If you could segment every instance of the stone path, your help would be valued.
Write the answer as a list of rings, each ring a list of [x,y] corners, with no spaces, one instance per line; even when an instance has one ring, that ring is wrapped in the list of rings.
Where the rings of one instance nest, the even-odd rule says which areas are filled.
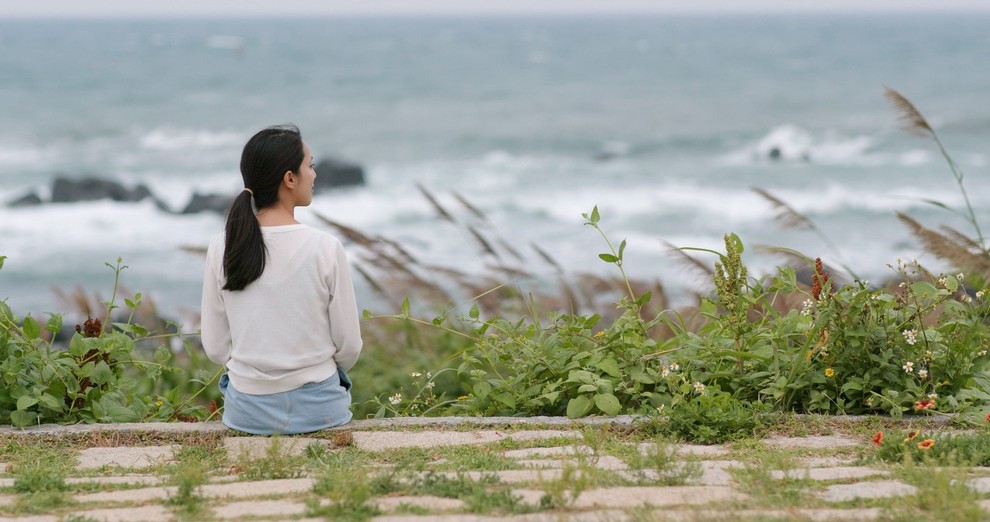
[[[0,521],[312,520],[361,519],[398,522],[455,521],[747,520],[882,520],[928,493],[900,464],[882,464],[858,458],[871,452],[869,436],[849,432],[795,437],[780,436],[728,445],[706,446],[668,443],[638,434],[631,424],[604,423],[481,421],[478,426],[441,419],[437,422],[357,424],[304,437],[246,437],[210,422],[198,425],[122,425],[98,427],[41,427],[30,431],[0,430]],[[957,484],[961,502],[971,502],[990,519],[990,468],[955,469],[948,484]]]

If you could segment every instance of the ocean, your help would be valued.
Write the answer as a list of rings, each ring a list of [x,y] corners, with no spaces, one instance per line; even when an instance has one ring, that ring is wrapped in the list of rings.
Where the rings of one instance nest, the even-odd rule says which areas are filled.
[[[241,147],[250,135],[269,124],[297,123],[316,157],[341,157],[365,167],[367,185],[317,194],[311,208],[297,211],[298,220],[323,228],[314,211],[374,236],[392,238],[423,262],[483,274],[491,264],[464,226],[477,218],[457,200],[462,196],[485,215],[488,234],[497,234],[523,254],[519,263],[541,278],[555,273],[534,251],[535,243],[569,272],[613,273],[597,256],[606,246],[580,216],[598,205],[602,226],[615,243],[626,239],[625,268],[633,278],[659,278],[675,303],[685,303],[706,285],[667,246],[721,249],[724,233],[736,232],[747,246],[745,259],[757,275],[784,261],[757,249],[758,244],[792,248],[877,282],[894,275],[888,266],[900,257],[947,269],[921,249],[894,213],[903,211],[930,226],[946,225],[973,232],[961,218],[924,200],[937,200],[959,211],[964,202],[949,170],[930,141],[902,131],[896,113],[882,95],[885,85],[901,91],[925,114],[965,174],[965,186],[981,221],[990,229],[990,67],[990,15],[838,15],[577,17],[84,20],[0,20],[0,256],[8,257],[0,273],[0,297],[22,314],[71,309],[59,294],[79,289],[108,298],[114,275],[104,264],[124,258],[123,292],[142,292],[166,314],[195,325],[204,259],[196,251],[224,226],[220,214],[181,215],[160,209],[151,202],[79,202],[10,208],[5,205],[31,191],[47,198],[54,178],[96,176],[133,186],[143,183],[172,210],[182,209],[194,192],[234,194],[242,187],[237,168]],[[767,190],[810,218],[836,248],[809,231],[783,229],[774,218],[776,211],[753,187]],[[387,311],[398,305],[379,301],[356,275],[361,307]],[[443,220],[417,187],[426,188],[461,224]]]

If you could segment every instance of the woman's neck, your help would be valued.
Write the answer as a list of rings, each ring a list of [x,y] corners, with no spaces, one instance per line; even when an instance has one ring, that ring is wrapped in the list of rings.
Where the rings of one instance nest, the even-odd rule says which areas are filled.
[[[276,226],[297,224],[299,223],[294,216],[294,209],[288,209],[278,204],[259,210],[256,216],[260,226]]]

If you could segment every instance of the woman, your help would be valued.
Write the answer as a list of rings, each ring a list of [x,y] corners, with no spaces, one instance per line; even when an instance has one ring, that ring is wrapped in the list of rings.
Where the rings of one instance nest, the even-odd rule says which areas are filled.
[[[362,347],[356,301],[345,253],[339,239],[295,221],[294,208],[311,204],[316,175],[310,150],[295,126],[275,126],[260,131],[246,143],[239,165],[245,188],[231,204],[224,233],[212,239],[207,253],[202,302],[202,343],[209,358],[227,369],[219,383],[226,400],[222,420],[230,428],[254,434],[289,434],[310,432],[350,422],[350,383],[344,372],[354,366]]]

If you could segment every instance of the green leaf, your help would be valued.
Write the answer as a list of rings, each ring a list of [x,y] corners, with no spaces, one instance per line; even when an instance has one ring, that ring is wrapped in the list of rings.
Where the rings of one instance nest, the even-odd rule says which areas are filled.
[[[364,309],[362,313],[362,318],[365,319],[371,319],[374,317],[373,313],[369,310],[368,309]]]
[[[62,315],[60,314],[51,313],[49,319],[46,324],[45,330],[53,334],[57,334],[61,329],[63,325]]]
[[[597,206],[594,206],[594,207],[591,214],[590,220],[592,224],[596,224],[598,223],[600,219],[600,215]]]
[[[613,358],[607,358],[596,364],[596,367],[610,376],[619,378],[623,376],[617,363]]]
[[[410,314],[410,303],[408,297],[405,297],[402,302],[401,305],[401,314],[407,316]]]
[[[647,303],[652,299],[652,291],[647,291],[635,300],[635,305],[641,307]]]
[[[586,393],[593,392],[597,391],[597,386],[593,384],[584,384],[579,387],[577,391],[580,393]]]
[[[729,239],[732,243],[738,254],[742,254],[744,251],[744,246],[742,241],[736,233],[729,233]]]
[[[101,385],[108,383],[113,377],[113,371],[105,361],[100,360],[93,369],[90,375],[91,380],[94,384]]]
[[[620,244],[618,251],[618,258],[621,260],[623,257],[623,253],[625,248],[627,244],[627,240],[623,239]]]
[[[474,304],[469,311],[469,317],[473,319],[478,319],[480,315],[480,311],[478,305]]]
[[[599,258],[606,262],[611,263],[615,263],[619,261],[618,257],[614,255],[606,253],[601,253],[603,254],[599,254]]]
[[[19,397],[17,401],[17,410],[26,410],[30,408],[38,403],[38,398],[30,395],[24,395]]]
[[[587,396],[582,395],[569,400],[566,413],[569,418],[579,418],[587,415],[590,411],[594,404]]]
[[[4,262],[7,258],[6,256],[0,256],[0,269],[2,269]]]
[[[50,410],[57,412],[63,411],[65,406],[65,402],[50,394],[45,393],[41,396],[39,401],[40,405]]]
[[[36,413],[20,410],[10,412],[10,419],[12,424],[17,427],[24,427],[30,425],[35,424],[38,417]]]
[[[25,335],[28,339],[35,339],[39,338],[41,329],[38,323],[34,318],[30,316],[26,316],[23,321],[22,329]]]
[[[609,415],[617,415],[621,410],[621,406],[617,398],[612,394],[599,394],[594,396],[594,401],[599,410]]]
[[[910,287],[913,293],[919,297],[924,298],[934,298],[937,294],[937,289],[930,283],[923,281],[917,281],[919,282],[912,283]]]

